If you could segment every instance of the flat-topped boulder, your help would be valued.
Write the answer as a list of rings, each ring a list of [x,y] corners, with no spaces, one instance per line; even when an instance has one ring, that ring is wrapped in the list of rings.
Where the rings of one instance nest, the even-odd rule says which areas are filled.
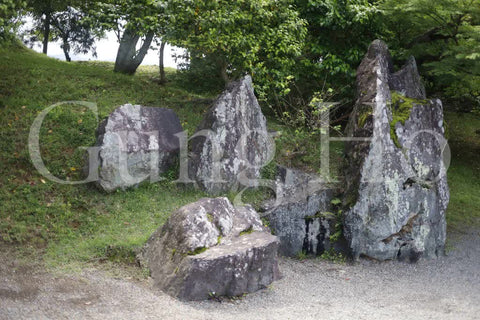
[[[225,192],[237,190],[240,185],[256,186],[255,180],[259,178],[261,166],[267,163],[273,151],[271,147],[265,119],[254,93],[251,76],[246,76],[241,79],[230,84],[209,109],[192,140],[190,175],[202,189],[211,194],[220,194]]]
[[[346,144],[346,168],[345,172],[346,194],[344,202],[348,209],[345,214],[344,225],[345,235],[355,258],[363,256],[379,260],[404,259],[415,261],[422,257],[434,257],[443,254],[446,237],[446,224],[445,215],[449,197],[445,166],[443,162],[443,151],[446,146],[442,102],[437,99],[427,99],[416,65],[414,57],[410,58],[402,69],[395,73],[387,45],[379,40],[375,40],[371,45],[357,72],[357,100],[346,131],[350,137],[367,138],[362,141],[351,141]]]
[[[205,198],[183,207],[172,213],[167,222],[154,233],[147,242],[141,253],[141,259],[149,268],[156,287],[177,298],[184,300],[204,300],[213,296],[235,296],[265,288],[280,277],[277,259],[278,239],[263,226],[256,211],[251,206],[234,207],[227,198]]]
[[[114,110],[106,119],[101,122],[97,131],[97,139],[96,146],[100,147],[99,156],[99,179],[96,184],[102,189],[109,192],[134,186],[148,179],[158,180],[160,174],[166,171],[176,161],[179,150],[179,140],[175,135],[183,131],[181,124],[177,116],[171,109],[148,107],[137,105],[125,104]]]

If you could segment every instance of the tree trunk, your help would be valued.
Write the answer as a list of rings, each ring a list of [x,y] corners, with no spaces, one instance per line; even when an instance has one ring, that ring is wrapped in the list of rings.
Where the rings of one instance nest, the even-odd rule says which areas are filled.
[[[140,39],[140,36],[134,31],[130,29],[126,29],[121,39],[115,63],[114,71],[127,74],[134,74],[139,66],[142,62],[145,56],[149,49],[155,33],[148,33],[145,38],[141,47],[137,53],[136,47],[137,43]]]
[[[221,78],[226,86],[231,82],[230,78],[227,71],[228,67],[228,63],[226,57],[225,57],[220,54],[218,54],[213,56],[213,58],[216,64],[218,69],[218,73]]]
[[[71,58],[69,54],[70,48],[70,46],[68,42],[68,39],[63,39],[63,42],[62,47],[65,57],[65,58],[67,62],[71,62]]]
[[[219,66],[220,68],[220,75],[226,86],[230,83],[230,79],[227,72],[228,65],[226,59],[221,57]]]
[[[166,83],[166,79],[164,65],[164,51],[166,43],[165,41],[162,41],[160,48],[159,57],[159,65],[160,79],[160,83],[162,84]]]
[[[51,12],[48,12],[46,13],[45,14],[44,28],[43,33],[43,53],[46,54],[47,54],[48,49],[48,45],[50,33],[50,32]]]

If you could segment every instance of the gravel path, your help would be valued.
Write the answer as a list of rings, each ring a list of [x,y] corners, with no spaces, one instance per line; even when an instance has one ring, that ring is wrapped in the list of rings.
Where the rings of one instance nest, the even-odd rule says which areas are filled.
[[[280,265],[284,277],[270,288],[250,295],[241,300],[220,302],[211,301],[190,303],[180,302],[160,292],[153,290],[148,283],[111,278],[98,271],[86,271],[80,276],[58,277],[36,270],[32,267],[21,266],[15,261],[9,261],[8,253],[0,251],[0,319],[161,319],[316,319],[456,319],[480,319],[480,232],[476,229],[451,241],[455,249],[442,259],[411,264],[394,262],[380,263],[364,261],[354,265],[341,265],[318,260],[299,261],[281,258]]]

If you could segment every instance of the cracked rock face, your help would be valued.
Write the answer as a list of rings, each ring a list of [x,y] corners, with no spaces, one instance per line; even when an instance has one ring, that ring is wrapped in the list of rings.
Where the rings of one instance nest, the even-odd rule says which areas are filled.
[[[260,176],[260,169],[262,165],[266,164],[272,155],[271,145],[266,125],[266,120],[255,97],[251,77],[246,76],[238,81],[231,83],[225,91],[218,97],[213,106],[209,109],[192,140],[192,156],[190,168],[190,175],[198,184],[201,188],[211,194],[218,194],[237,189],[240,184],[247,186],[256,186],[256,181]]]
[[[347,128],[349,136],[370,138],[370,141],[360,141],[346,143],[346,196],[343,202],[351,208],[345,213],[344,231],[354,257],[364,256],[380,260],[397,259],[406,259],[414,261],[421,257],[433,257],[443,254],[446,237],[446,227],[445,214],[449,198],[445,166],[442,160],[442,152],[445,146],[443,120],[443,108],[440,100],[426,100],[425,89],[421,83],[414,58],[410,58],[403,68],[395,74],[387,46],[377,39],[371,45],[357,72],[357,101]]]
[[[295,257],[301,252],[314,255],[319,255],[332,248],[342,251],[342,244],[330,242],[330,238],[335,232],[336,218],[332,211],[331,201],[336,191],[326,186],[319,177],[299,170],[278,166],[276,179],[277,189],[277,203],[269,203],[264,215],[275,235],[279,237],[280,241],[279,253],[285,256]]]
[[[147,179],[157,179],[158,175],[166,171],[175,161],[179,150],[179,141],[175,135],[183,131],[181,124],[176,114],[171,109],[149,107],[127,104],[116,108],[100,125],[97,131],[97,141],[96,145],[100,147],[99,160],[99,180],[96,184],[108,192],[134,186]]]
[[[235,296],[256,291],[266,287],[280,277],[277,259],[278,239],[269,233],[260,220],[255,210],[250,206],[234,207],[227,198],[205,198],[183,207],[174,212],[165,224],[150,237],[142,251],[140,260],[148,266],[156,286],[168,294],[183,300],[206,300],[213,294],[217,296]]]

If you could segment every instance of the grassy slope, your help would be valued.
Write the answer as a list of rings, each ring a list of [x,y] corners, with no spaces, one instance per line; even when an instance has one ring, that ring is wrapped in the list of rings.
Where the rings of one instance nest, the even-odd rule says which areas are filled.
[[[195,128],[208,105],[203,102],[204,97],[192,94],[171,83],[163,88],[150,80],[158,71],[154,68],[143,68],[133,77],[112,73],[113,64],[107,63],[66,63],[43,56],[23,48],[0,49],[0,163],[0,238],[9,241],[26,241],[39,247],[46,247],[48,260],[55,265],[104,257],[107,245],[128,250],[142,244],[147,238],[166,218],[171,211],[204,195],[197,191],[181,191],[168,182],[142,186],[137,189],[106,195],[87,185],[73,186],[56,184],[40,176],[30,162],[26,143],[30,126],[38,113],[51,104],[69,100],[83,100],[97,103],[101,118],[109,114],[116,106],[126,103],[134,103],[175,109],[184,127],[191,131]],[[79,180],[83,153],[77,147],[92,145],[95,139],[94,133],[97,123],[93,115],[85,107],[68,105],[54,109],[47,117],[41,132],[41,150],[45,163],[52,173],[64,179]],[[174,70],[169,70],[168,76],[173,77]]]
[[[27,243],[46,249],[47,262],[54,266],[66,266],[106,258],[109,254],[113,259],[130,260],[132,249],[141,245],[147,238],[168,216],[171,211],[205,195],[198,191],[180,189],[168,182],[141,186],[136,189],[106,195],[86,185],[72,186],[53,183],[39,175],[31,164],[26,143],[30,126],[38,113],[51,104],[69,100],[83,100],[97,103],[101,118],[109,114],[116,106],[126,103],[134,103],[175,109],[185,129],[192,133],[208,106],[207,97],[197,95],[184,89],[176,82],[173,69],[168,72],[168,78],[175,80],[162,87],[151,81],[158,71],[154,68],[142,67],[134,77],[113,73],[111,63],[85,62],[67,63],[48,58],[21,47],[0,49],[0,214],[0,239]],[[480,137],[473,130],[480,128],[480,119],[470,115],[460,116],[448,114],[454,159],[449,174],[452,197],[448,215],[449,226],[458,229],[477,222],[480,216]],[[78,105],[57,107],[47,118],[41,132],[41,145],[42,155],[49,170],[59,177],[73,180],[80,179],[79,171],[83,163],[82,154],[78,147],[91,145],[95,138],[96,119],[86,108]],[[277,140],[277,156],[287,163],[318,167],[318,157],[311,153],[313,146],[305,146],[297,139],[301,136],[270,121],[270,128],[284,131],[284,135]],[[331,163],[339,163],[339,146],[334,146]],[[290,150],[302,152],[304,148],[310,152],[297,158],[289,157]]]

